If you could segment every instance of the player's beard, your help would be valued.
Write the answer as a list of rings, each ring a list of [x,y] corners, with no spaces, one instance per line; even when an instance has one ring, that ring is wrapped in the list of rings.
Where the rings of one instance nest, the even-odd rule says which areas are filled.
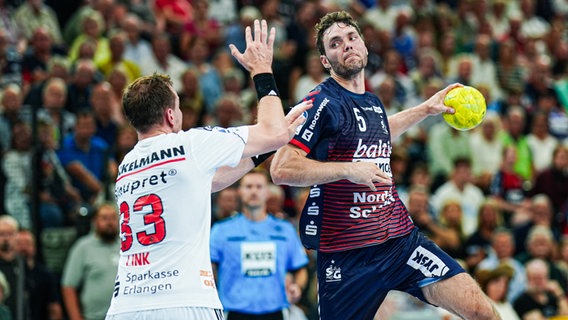
[[[333,72],[342,78],[347,79],[352,79],[358,75],[363,69],[368,61],[362,59],[358,59],[355,61],[343,64],[336,60],[329,60]]]

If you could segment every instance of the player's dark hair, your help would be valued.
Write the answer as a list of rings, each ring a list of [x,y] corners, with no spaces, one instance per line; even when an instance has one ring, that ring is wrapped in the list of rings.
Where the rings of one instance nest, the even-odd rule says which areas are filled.
[[[323,42],[323,37],[326,30],[336,23],[341,23],[355,28],[362,39],[364,39],[360,28],[355,20],[348,12],[344,11],[330,12],[320,19],[319,23],[315,25],[316,37],[316,45],[320,54],[325,56],[325,48]]]
[[[172,81],[168,75],[154,73],[152,75],[141,77],[132,82],[125,90],[123,94],[123,106],[125,115],[130,122],[139,132],[144,133],[148,132],[152,126],[162,123],[165,110],[169,108],[174,108],[175,104],[175,93],[172,88]]]

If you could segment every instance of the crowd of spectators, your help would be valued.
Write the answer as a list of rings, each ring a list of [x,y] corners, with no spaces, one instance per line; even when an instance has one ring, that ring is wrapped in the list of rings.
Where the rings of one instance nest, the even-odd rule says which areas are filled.
[[[14,217],[19,229],[32,231],[22,237],[38,241],[36,260],[54,277],[55,292],[46,289],[43,305],[35,304],[33,309],[56,318],[67,317],[58,285],[69,246],[91,230],[90,218],[100,204],[114,200],[113,182],[121,159],[137,141],[136,133],[122,116],[121,90],[135,78],[155,72],[169,74],[179,94],[185,129],[203,125],[230,126],[255,122],[256,97],[247,73],[228,53],[229,42],[244,51],[244,28],[260,17],[277,30],[273,71],[286,109],[292,106],[328,75],[319,62],[312,29],[322,15],[329,11],[346,10],[358,19],[369,50],[365,87],[379,95],[388,115],[415,105],[453,81],[476,87],[484,94],[487,104],[487,117],[479,127],[470,131],[454,131],[439,116],[424,121],[393,143],[393,174],[400,195],[418,227],[465,266],[504,313],[539,315],[547,317],[567,312],[568,259],[568,2],[561,0],[142,0],[0,0],[0,200],[0,215]],[[276,186],[274,214],[296,224],[306,190]],[[0,267],[13,264],[17,251],[14,221],[6,220],[7,232],[0,228],[0,239],[11,238],[0,244]],[[215,221],[230,216],[238,207],[238,197],[232,188],[213,195]],[[23,310],[16,308],[17,289],[7,287],[15,282],[13,269],[0,279],[0,294],[14,318]],[[308,286],[299,305],[311,320],[317,312],[316,288]],[[387,301],[393,319],[408,307],[397,295],[395,303]],[[529,302],[540,302],[528,311]]]

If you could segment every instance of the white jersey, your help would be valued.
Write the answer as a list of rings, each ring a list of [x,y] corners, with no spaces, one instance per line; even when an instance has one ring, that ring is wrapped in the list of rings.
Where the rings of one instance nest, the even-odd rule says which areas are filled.
[[[211,185],[216,169],[222,166],[236,166],[240,161],[248,135],[248,127],[230,129],[193,129],[185,132],[166,134],[142,140],[125,157],[119,168],[115,191],[120,213],[120,228],[121,244],[120,257],[115,287],[108,315],[153,309],[184,307],[202,307],[222,309],[214,281],[211,265],[209,247],[211,216]]]

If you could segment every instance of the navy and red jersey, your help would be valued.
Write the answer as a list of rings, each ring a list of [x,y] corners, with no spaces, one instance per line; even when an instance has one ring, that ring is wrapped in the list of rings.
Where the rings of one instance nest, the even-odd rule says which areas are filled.
[[[324,252],[335,252],[375,245],[409,233],[413,228],[412,221],[394,186],[376,183],[377,191],[372,191],[368,186],[355,184],[347,180],[340,180],[335,182],[312,186],[301,217],[300,232],[304,246]],[[376,95],[370,93],[356,94],[343,88],[333,78],[329,78],[314,89],[305,99],[313,100],[313,107],[309,110],[306,121],[296,132],[295,136],[290,143],[304,150],[309,158],[326,162],[344,162],[367,161],[375,163],[385,172],[391,176],[390,159],[392,149],[389,125],[383,105]]]

